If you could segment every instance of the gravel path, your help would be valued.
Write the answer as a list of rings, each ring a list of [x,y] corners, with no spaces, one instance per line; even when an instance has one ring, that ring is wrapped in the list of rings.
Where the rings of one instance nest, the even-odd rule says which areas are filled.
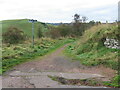
[[[51,80],[52,79],[48,77],[48,75],[55,76],[59,76],[64,78],[73,79],[83,79],[96,77],[106,79],[108,80],[108,78],[105,78],[111,75],[108,73],[112,73],[115,72],[111,70],[108,68],[100,69],[104,67],[88,67],[81,65],[79,61],[74,61],[68,57],[65,57],[62,53],[62,52],[67,45],[66,45],[61,48],[52,53],[52,54],[44,56],[43,58],[38,58],[35,60],[28,62],[25,63],[17,66],[13,68],[13,70],[6,73],[5,74],[2,78],[3,82],[2,81],[3,88],[91,88],[91,87],[87,86],[63,85],[55,81]],[[103,73],[106,70],[108,72],[107,74]]]

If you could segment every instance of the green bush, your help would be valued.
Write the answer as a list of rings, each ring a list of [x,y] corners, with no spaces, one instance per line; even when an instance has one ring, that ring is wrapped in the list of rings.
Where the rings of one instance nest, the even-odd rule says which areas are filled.
[[[42,30],[43,28],[41,24],[38,29],[37,35],[39,39],[40,38],[43,37],[43,33]]]
[[[15,44],[25,40],[26,38],[25,33],[24,35],[23,30],[22,32],[19,28],[15,27],[9,27],[7,31],[8,32],[3,33],[3,42],[13,44]]]
[[[51,36],[51,38],[55,39],[61,37],[60,32],[59,30],[54,29],[49,32],[49,33]]]

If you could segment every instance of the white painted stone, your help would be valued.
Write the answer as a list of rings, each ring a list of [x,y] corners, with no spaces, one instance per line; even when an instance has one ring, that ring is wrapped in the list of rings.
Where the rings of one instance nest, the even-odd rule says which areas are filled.
[[[119,40],[111,39],[106,38],[106,42],[105,40],[104,44],[107,48],[120,49],[120,44],[119,43],[120,41]]]

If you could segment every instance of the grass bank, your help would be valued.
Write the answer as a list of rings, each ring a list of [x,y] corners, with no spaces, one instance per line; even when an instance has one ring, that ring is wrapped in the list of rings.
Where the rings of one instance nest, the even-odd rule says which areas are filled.
[[[115,70],[119,70],[120,65],[119,67],[118,59],[120,55],[120,50],[118,49],[116,49],[108,48],[104,46],[104,42],[105,38],[115,39],[119,39],[120,38],[120,34],[119,30],[117,26],[109,25],[98,25],[100,26],[95,26],[85,31],[84,35],[78,40],[72,44],[67,47],[65,51],[65,54],[72,57],[75,61],[76,60],[80,61],[81,64],[89,66],[94,66],[103,65],[103,66],[111,68]],[[115,83],[113,84],[108,84],[111,85],[115,86],[119,85]],[[115,82],[120,82],[120,81],[118,78],[117,80],[115,79]],[[119,76],[118,74],[115,78],[117,77],[119,78]]]

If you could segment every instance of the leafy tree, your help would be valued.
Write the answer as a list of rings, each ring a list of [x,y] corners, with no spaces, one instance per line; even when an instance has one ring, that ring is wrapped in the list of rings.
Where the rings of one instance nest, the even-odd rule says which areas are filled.
[[[85,16],[83,16],[82,19],[83,23],[84,23],[89,19]]]
[[[85,23],[88,18],[84,16],[82,18],[80,15],[76,14],[74,16],[74,20],[73,24],[74,34],[80,36],[81,36],[86,28],[86,24]]]
[[[79,33],[80,29],[81,23],[80,15],[76,14],[75,13],[74,18],[73,28],[74,30],[74,34],[79,35],[80,34],[81,35],[80,31]]]
[[[94,20],[93,20],[89,22],[87,27],[89,28],[95,25],[96,24]]]
[[[75,23],[78,23],[83,20],[80,19],[80,15],[76,14],[75,13],[74,18]]]
[[[100,25],[101,23],[102,22],[98,21],[97,20],[96,25]]]
[[[95,21],[93,20],[88,23],[91,25],[95,25]]]

